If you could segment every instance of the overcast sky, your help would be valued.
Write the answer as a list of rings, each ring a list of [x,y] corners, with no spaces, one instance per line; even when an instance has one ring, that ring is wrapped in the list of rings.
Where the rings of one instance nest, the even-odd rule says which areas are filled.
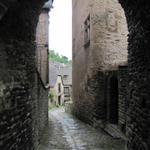
[[[50,41],[50,49],[54,50],[60,54],[66,56],[70,59],[72,59],[72,0],[54,0],[54,5],[53,3],[54,8],[51,10],[50,15],[50,39],[49,37]]]

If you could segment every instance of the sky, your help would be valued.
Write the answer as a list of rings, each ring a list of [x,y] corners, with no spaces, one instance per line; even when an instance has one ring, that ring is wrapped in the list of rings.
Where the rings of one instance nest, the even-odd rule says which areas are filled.
[[[72,59],[72,0],[54,0],[53,7],[55,7],[51,10],[50,15],[49,38],[49,47],[51,50],[55,50],[57,52],[61,55],[67,56],[70,59]]]

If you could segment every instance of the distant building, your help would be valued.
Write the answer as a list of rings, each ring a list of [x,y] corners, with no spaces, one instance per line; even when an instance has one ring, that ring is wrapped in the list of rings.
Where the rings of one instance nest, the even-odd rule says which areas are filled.
[[[49,97],[50,101],[49,99],[49,104],[52,105],[59,106],[64,104],[64,89],[62,77],[59,75],[58,74],[58,69],[56,65],[58,64],[56,64],[51,62],[49,66],[50,67],[49,74],[49,80],[50,88]]]
[[[50,67],[49,74],[50,93],[50,98],[52,95],[53,99],[49,100],[52,102],[50,102],[51,104],[60,105],[64,105],[65,102],[68,102],[72,100],[72,68],[71,66],[67,66],[63,64],[56,62],[50,61],[49,66]]]
[[[59,75],[63,76],[62,77],[64,88],[64,102],[68,102],[72,101],[72,66],[63,66],[65,67],[61,67],[59,73]]]
[[[52,86],[50,86],[50,96],[49,94],[50,99],[49,103],[51,106],[51,104],[56,106],[60,106],[64,104],[64,90],[62,78],[61,76],[57,75],[56,81],[54,85]]]

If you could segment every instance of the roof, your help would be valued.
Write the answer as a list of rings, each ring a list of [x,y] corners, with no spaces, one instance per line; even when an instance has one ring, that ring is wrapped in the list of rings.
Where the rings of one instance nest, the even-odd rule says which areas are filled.
[[[64,85],[72,85],[72,66],[63,66],[65,67],[61,67],[59,71],[59,75],[61,75],[63,80]]]
[[[50,61],[49,64],[49,69],[50,67],[49,72],[49,78],[50,86],[53,87],[54,87],[57,80],[57,76],[61,76],[63,81],[63,84],[66,85],[72,85],[72,66],[67,66],[61,63]]]
[[[49,61],[49,77],[50,87],[54,87],[56,83],[57,79],[58,74],[59,75],[58,71],[60,67],[63,67],[63,64],[57,62]]]

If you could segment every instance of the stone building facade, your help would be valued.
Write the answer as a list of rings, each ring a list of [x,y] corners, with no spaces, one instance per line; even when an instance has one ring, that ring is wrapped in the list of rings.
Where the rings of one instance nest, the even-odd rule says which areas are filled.
[[[147,0],[140,1],[140,0],[131,1],[125,0],[99,0],[89,1],[73,0],[73,7],[73,61],[74,65],[73,74],[73,87],[74,113],[81,119],[93,124],[99,120],[104,120],[100,123],[108,121],[116,124],[116,116],[118,116],[118,123],[123,132],[126,132],[127,140],[126,148],[129,150],[149,150],[150,144],[149,140],[150,136],[149,119],[150,121],[150,107],[149,103],[150,93],[150,86],[149,84],[150,80],[149,76],[150,64],[150,59],[149,45],[150,39],[149,35],[150,31],[150,17],[149,13],[150,5]],[[118,89],[116,86],[112,88],[108,85],[108,81],[118,86],[119,103],[118,114],[117,111],[112,111],[107,108],[113,107],[107,97],[114,97],[114,89]],[[93,26],[93,19],[95,24],[99,26],[97,31]],[[128,50],[128,62],[126,67],[127,53],[126,49]],[[128,33],[128,48],[127,47],[126,37]],[[112,79],[106,76],[110,74],[114,78]],[[126,19],[129,33],[127,32]],[[106,112],[112,112],[112,115],[110,115]],[[107,92],[109,90],[113,91],[113,93]],[[115,114],[115,119],[111,119]],[[86,43],[84,42],[84,38],[86,39]],[[110,71],[113,71],[113,76]],[[96,33],[92,30],[95,29]],[[124,17],[123,9],[125,13]],[[94,14],[94,20],[92,14]]]
[[[64,88],[62,87],[64,87],[62,79],[63,78],[59,75],[55,76],[57,77],[56,80],[55,85],[53,86],[50,85],[50,94],[54,95],[53,96],[53,98],[49,100],[51,101],[50,104],[50,105],[55,106],[59,106],[57,107],[64,105]]]
[[[54,106],[64,105],[67,102],[71,102],[72,100],[72,66],[63,64],[58,62],[50,61],[49,62],[49,76],[50,90],[50,94],[52,94],[53,100],[51,100],[51,103],[55,105]]]
[[[47,91],[45,87],[46,83],[43,78],[43,75],[46,79],[44,70],[42,75],[37,71],[38,65],[36,59],[36,29],[40,14],[43,6],[46,1],[40,0],[35,2],[34,0],[28,1],[21,1],[1,0],[0,3],[0,67],[0,131],[0,149],[7,150],[31,150],[36,149],[39,143],[42,132],[44,128],[47,123],[48,115],[47,109],[48,105]],[[45,62],[47,59],[45,56]]]
[[[64,95],[64,102],[66,103],[67,102],[71,102],[72,100],[72,66],[71,65],[68,65],[61,67],[59,71],[59,75],[61,75],[63,81]]]
[[[76,115],[83,120],[95,126],[100,122],[100,125],[105,126],[105,124],[114,124],[120,127],[124,131],[126,127],[126,121],[124,105],[126,104],[126,98],[122,98],[122,95],[126,93],[126,89],[123,89],[123,84],[126,84],[126,75],[124,78],[124,73],[128,69],[123,69],[127,64],[127,36],[128,32],[126,19],[123,10],[121,6],[117,0],[78,0],[74,0],[73,3],[73,98],[74,106],[73,110]],[[125,83],[122,83],[122,79]]]

